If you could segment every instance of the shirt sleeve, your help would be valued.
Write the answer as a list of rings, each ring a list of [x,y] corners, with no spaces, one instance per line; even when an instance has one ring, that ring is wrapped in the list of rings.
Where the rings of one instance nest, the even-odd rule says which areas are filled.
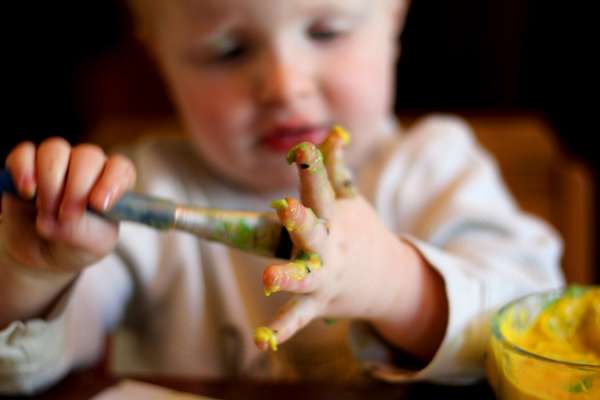
[[[377,182],[377,189],[370,192],[371,200],[389,228],[413,245],[423,257],[443,278],[448,302],[448,322],[443,340],[432,360],[420,369],[398,363],[393,349],[364,326],[356,325],[351,330],[351,342],[356,355],[375,376],[388,381],[429,380],[444,383],[467,383],[481,378],[486,347],[490,332],[490,315],[509,300],[527,293],[559,287],[563,284],[559,263],[562,250],[561,240],[552,227],[540,220],[521,211],[506,189],[494,160],[477,144],[468,126],[455,117],[433,116],[423,120],[392,150],[376,175],[370,175],[370,182]]]
[[[117,255],[111,255],[85,270],[62,296],[46,318],[23,321],[15,321],[0,332],[0,394],[34,394],[46,388],[59,380],[74,368],[93,363],[103,354],[105,333],[113,327],[120,318],[131,291],[131,282]]]

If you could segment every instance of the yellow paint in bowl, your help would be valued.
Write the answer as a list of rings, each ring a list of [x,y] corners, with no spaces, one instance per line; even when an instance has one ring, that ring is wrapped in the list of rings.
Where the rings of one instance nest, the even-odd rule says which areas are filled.
[[[499,399],[510,399],[553,400],[574,399],[583,400],[600,399],[600,287],[571,286],[565,289],[526,296],[508,304],[495,314],[492,323],[492,335],[486,364],[488,377]]]

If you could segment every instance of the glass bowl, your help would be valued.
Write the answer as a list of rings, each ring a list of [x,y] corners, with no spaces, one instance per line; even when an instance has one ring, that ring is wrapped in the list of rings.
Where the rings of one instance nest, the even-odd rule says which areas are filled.
[[[581,400],[600,400],[600,364],[595,361],[568,361],[543,355],[528,351],[513,342],[509,337],[523,333],[537,320],[539,314],[563,296],[578,295],[594,287],[576,286],[547,292],[533,294],[513,301],[501,308],[492,318],[492,332],[486,362],[486,372],[490,383],[498,398],[502,400],[550,400],[574,399]],[[592,346],[600,345],[600,339],[595,330],[591,333]],[[600,323],[600,314],[594,312],[595,324]],[[593,300],[594,310],[600,310],[600,305]]]

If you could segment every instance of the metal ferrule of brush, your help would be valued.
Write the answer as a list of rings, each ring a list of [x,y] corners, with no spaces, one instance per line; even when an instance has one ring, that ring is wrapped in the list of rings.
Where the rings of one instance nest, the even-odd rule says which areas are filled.
[[[176,204],[168,200],[156,198],[133,192],[128,192],[122,196],[120,200],[108,211],[104,212],[102,215],[116,221],[132,221],[141,223],[159,229],[169,229],[175,227],[175,218]]]

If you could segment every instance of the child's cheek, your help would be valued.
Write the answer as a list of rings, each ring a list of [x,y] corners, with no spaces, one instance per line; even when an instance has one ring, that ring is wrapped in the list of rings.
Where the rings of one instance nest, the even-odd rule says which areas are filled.
[[[355,129],[371,125],[382,118],[390,110],[393,82],[390,69],[382,59],[363,57],[347,57],[344,62],[338,62],[326,79],[328,87],[328,96],[337,116],[357,125]]]
[[[251,110],[244,94],[240,93],[238,89],[224,85],[219,85],[219,82],[208,82],[204,81],[193,85],[180,85],[178,99],[179,107],[188,123],[201,131],[208,132],[215,136],[226,137],[234,136],[247,130],[243,129],[248,123],[251,114]]]

